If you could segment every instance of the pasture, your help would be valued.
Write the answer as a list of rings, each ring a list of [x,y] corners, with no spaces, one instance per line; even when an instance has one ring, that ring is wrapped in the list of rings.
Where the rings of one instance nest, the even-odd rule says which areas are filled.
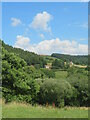
[[[47,106],[39,106],[41,105],[33,106],[29,104],[21,103],[12,102],[14,103],[3,104],[2,114],[3,118],[88,118],[88,109],[86,108],[69,107],[61,108],[54,108],[50,106],[46,107]]]
[[[63,79],[67,77],[67,71],[61,71],[59,70],[55,72],[55,75],[56,79],[63,78]]]

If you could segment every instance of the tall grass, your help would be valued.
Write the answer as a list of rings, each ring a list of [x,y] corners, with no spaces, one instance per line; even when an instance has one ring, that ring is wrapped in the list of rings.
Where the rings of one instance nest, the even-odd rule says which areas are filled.
[[[88,109],[86,108],[68,107],[62,108],[55,108],[51,106],[46,107],[38,105],[37,106],[33,106],[29,104],[24,103],[20,103],[12,102],[14,103],[4,104],[3,105],[2,114],[3,118],[88,118]]]

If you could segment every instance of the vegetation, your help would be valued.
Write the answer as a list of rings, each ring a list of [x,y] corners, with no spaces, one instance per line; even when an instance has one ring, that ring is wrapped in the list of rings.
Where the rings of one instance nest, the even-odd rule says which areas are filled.
[[[59,80],[51,79],[46,79],[48,80],[43,80],[45,81],[41,84],[39,96],[40,98],[39,102],[40,104],[44,104],[48,103],[49,104],[53,104],[58,107],[64,107],[65,105],[65,100],[71,98],[71,97],[73,94],[73,89],[71,85],[66,81],[64,80],[60,80],[60,83]],[[66,104],[66,105],[70,105],[68,104],[70,103]]]
[[[49,106],[41,106],[35,105],[37,106],[32,106],[28,104],[22,103],[11,103],[7,104],[3,104],[3,118],[37,118],[39,120],[41,118],[88,118],[88,110],[87,108],[83,108],[69,107],[62,108],[60,109]]]
[[[88,86],[88,71],[87,71],[83,69],[79,68],[78,69],[74,67],[70,68],[68,70],[68,76],[67,81],[74,87],[76,91],[75,90],[74,98],[72,98],[73,102],[76,106],[88,106],[89,105],[88,102],[90,98]]]
[[[56,108],[55,110],[60,112],[59,109],[60,108],[68,106],[79,107],[86,107],[88,106],[88,102],[90,98],[88,87],[88,73],[89,67],[85,68],[80,68],[72,66],[70,66],[67,62],[66,65],[63,59],[52,58],[50,61],[50,55],[49,58],[49,63],[48,62],[45,57],[19,49],[14,48],[3,43],[2,50],[2,92],[3,98],[5,101],[5,103],[12,102],[12,101],[30,103],[28,104],[34,105],[38,104],[39,105],[48,106],[52,106]],[[48,117],[53,114],[54,118],[56,113],[52,110],[51,114],[47,112],[46,111],[46,117],[48,114]],[[61,109],[63,115],[63,111],[67,118],[68,117],[69,111],[67,110],[66,114],[64,110],[65,109]],[[8,109],[7,104],[6,108],[4,105],[4,112],[6,109],[7,113],[4,113],[4,117],[6,115],[7,117]],[[46,67],[45,69],[46,62],[47,64],[52,64],[52,67],[47,69]],[[29,106],[33,111],[35,108],[31,106]],[[22,110],[24,109],[21,106],[17,106]],[[40,112],[40,108],[39,110],[38,107],[36,111]],[[62,117],[62,116],[58,114],[57,117]],[[10,109],[12,110],[13,108],[9,105]],[[36,117],[38,113],[39,112],[36,112]],[[45,114],[44,112],[43,110],[42,114]],[[71,117],[74,117],[73,113]],[[18,115],[19,110],[16,114]],[[75,112],[74,109],[72,113]],[[33,117],[33,116],[34,115],[30,116]]]
[[[65,62],[70,62],[71,61],[76,64],[83,65],[87,65],[88,63],[88,56],[86,55],[80,55],[74,56],[62,54],[60,54],[54,53],[50,56],[53,57],[57,58]]]
[[[62,71],[58,70],[55,72],[55,78],[58,79],[63,78],[61,79],[66,79],[67,75],[67,71],[63,71],[62,69]]]
[[[2,50],[1,45],[2,47],[2,42],[0,40],[0,99],[2,96],[1,92],[2,90],[1,86],[2,82]]]
[[[38,92],[39,92],[39,87],[37,83],[31,78],[34,78],[29,76],[32,76],[33,76],[33,72],[29,75],[29,74],[25,72],[26,68],[26,62],[22,59],[17,56],[13,53],[11,53],[7,52],[3,47],[2,50],[2,67],[3,65],[2,70],[2,77],[3,97],[5,98],[6,102],[9,102],[13,100],[22,101],[31,102],[31,101],[33,102],[35,97],[35,100]],[[34,73],[35,76],[33,77],[36,77],[36,70]],[[31,71],[33,70],[31,69],[30,69]]]
[[[41,69],[41,71],[45,74],[47,78],[55,78],[55,72],[51,69]]]
[[[26,61],[27,65],[33,65],[37,68],[40,68],[43,67],[41,68],[45,67],[46,63],[46,62],[43,58],[43,57],[32,52],[25,51],[19,48],[14,48],[11,46],[7,45],[3,42],[2,41],[2,46],[10,53],[14,53],[18,55],[18,56]]]
[[[59,69],[57,68],[63,69],[64,67],[64,62],[61,60],[59,60],[55,59],[52,63],[52,68],[55,69]]]

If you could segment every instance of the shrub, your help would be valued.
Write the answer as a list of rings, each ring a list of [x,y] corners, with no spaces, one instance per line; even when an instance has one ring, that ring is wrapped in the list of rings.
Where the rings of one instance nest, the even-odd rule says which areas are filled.
[[[65,99],[69,99],[72,95],[73,94],[72,91],[72,87],[71,86],[67,81],[63,80],[48,79],[44,80],[45,81],[41,84],[40,88],[39,99],[39,103],[44,104],[46,104],[48,102],[50,104],[52,104],[54,101],[55,105],[56,106],[63,107],[65,103]]]
[[[80,74],[76,74],[78,75],[75,75],[68,77],[67,81],[73,86],[76,92],[75,93],[73,96],[74,100],[73,98],[73,103],[77,103],[74,105],[81,106],[88,106],[89,93],[88,84],[88,77],[87,76]],[[76,98],[74,97],[77,96]]]
[[[45,77],[51,78],[55,78],[55,72],[51,69],[44,69],[46,68],[40,70],[47,76]]]

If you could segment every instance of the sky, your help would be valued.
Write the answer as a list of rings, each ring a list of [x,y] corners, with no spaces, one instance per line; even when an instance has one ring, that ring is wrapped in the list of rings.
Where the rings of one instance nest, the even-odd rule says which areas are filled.
[[[89,0],[0,0],[3,2],[89,2]]]
[[[40,2],[36,3],[30,2],[3,2],[2,5],[2,38],[5,43],[14,46],[12,47],[22,48],[22,49],[37,53],[38,54],[47,54],[49,55],[53,53],[58,53],[76,55],[88,54],[88,3],[76,2],[77,3],[69,2],[50,2],[52,3],[46,2],[47,3]]]

